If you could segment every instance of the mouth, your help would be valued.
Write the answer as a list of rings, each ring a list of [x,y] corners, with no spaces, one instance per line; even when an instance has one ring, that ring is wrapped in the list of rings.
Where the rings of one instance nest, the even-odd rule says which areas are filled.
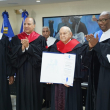
[[[25,29],[25,31],[28,31],[28,29]]]
[[[101,29],[104,29],[106,27],[104,26],[100,26]]]

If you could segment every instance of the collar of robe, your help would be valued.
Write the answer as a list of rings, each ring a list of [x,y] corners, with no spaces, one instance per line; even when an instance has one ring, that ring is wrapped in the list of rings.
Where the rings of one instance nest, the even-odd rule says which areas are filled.
[[[99,42],[102,42],[108,39],[110,39],[110,29],[106,30],[108,31],[102,33],[101,37]]]
[[[21,41],[21,39],[25,39],[27,37],[29,41],[29,43],[33,41],[39,37],[41,35],[39,34],[34,31],[30,34],[25,34],[27,33],[23,32],[19,34],[18,33],[18,37]]]
[[[74,47],[80,43],[80,42],[75,39],[70,40],[67,44],[65,44],[61,41],[60,41],[56,43],[57,47],[57,50],[61,52],[62,53],[66,53],[72,51]]]

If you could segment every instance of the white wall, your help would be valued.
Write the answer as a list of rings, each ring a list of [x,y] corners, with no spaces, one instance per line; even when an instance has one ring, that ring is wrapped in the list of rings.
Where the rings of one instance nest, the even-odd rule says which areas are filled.
[[[17,15],[14,11],[16,9],[26,9],[29,13],[30,17],[34,17],[36,21],[36,26],[35,31],[39,33],[40,34],[42,34],[42,17],[61,16],[70,15],[74,15],[91,14],[97,14],[102,12],[103,11],[110,11],[110,0],[88,0],[84,1],[78,1],[63,3],[50,4],[40,5],[23,6],[11,7],[1,7],[0,10],[1,15],[2,13],[2,12],[6,10],[9,14],[9,19],[12,27],[15,34],[18,34],[20,30],[22,20],[21,15]],[[3,20],[2,16],[0,16],[0,28],[1,30]]]

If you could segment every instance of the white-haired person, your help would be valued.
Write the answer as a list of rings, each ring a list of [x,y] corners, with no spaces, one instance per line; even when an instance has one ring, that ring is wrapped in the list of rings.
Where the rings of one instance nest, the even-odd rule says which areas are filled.
[[[86,110],[110,110],[110,12],[104,11],[100,14],[98,21],[97,19],[97,22],[99,26],[102,31],[100,38],[98,33],[96,36],[96,38],[93,34],[87,35],[85,37],[89,44],[89,48],[91,48],[93,53],[92,54],[92,60],[91,65],[89,78],[88,91],[86,107]]]
[[[64,27],[61,27],[59,31],[60,37],[60,41],[50,47],[49,46],[49,50],[50,52],[61,53],[65,53],[76,54],[76,60],[74,76],[73,81],[73,86],[69,86],[66,84],[52,84],[51,89],[52,90],[51,93],[51,110],[82,110],[82,96],[81,83],[83,80],[84,74],[82,74],[82,64],[81,66],[82,59],[83,57],[81,56],[85,56],[84,53],[85,53],[86,45],[81,46],[83,45],[78,41],[76,39],[72,39],[72,33],[70,28],[66,26],[62,26]]]

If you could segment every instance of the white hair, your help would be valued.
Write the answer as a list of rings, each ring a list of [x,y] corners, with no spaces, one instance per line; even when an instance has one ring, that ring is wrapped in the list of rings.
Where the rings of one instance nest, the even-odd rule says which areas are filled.
[[[44,28],[47,28],[50,32],[50,28],[46,26],[42,27],[42,32]]]
[[[68,26],[68,31],[71,33],[72,32],[70,28]]]
[[[100,16],[103,15],[109,15],[110,18],[110,12],[106,11],[103,11],[100,15]]]
[[[68,26],[64,26],[60,28],[60,29],[64,27],[65,28],[67,28],[70,33],[72,32],[70,28]]]

